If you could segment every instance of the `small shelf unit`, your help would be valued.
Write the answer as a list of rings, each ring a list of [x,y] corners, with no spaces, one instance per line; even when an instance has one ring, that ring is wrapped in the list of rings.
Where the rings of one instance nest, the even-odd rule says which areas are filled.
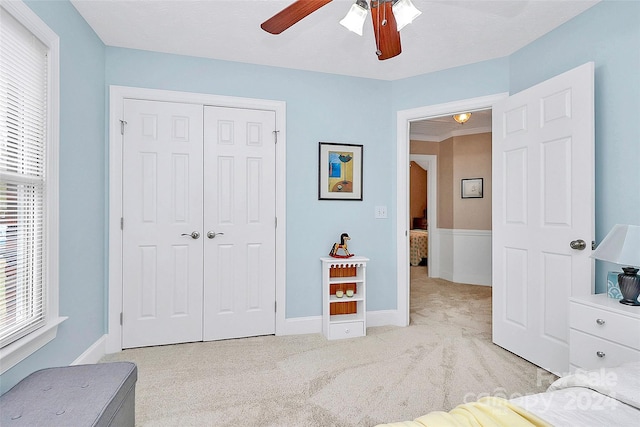
[[[326,338],[330,340],[366,336],[366,265],[369,259],[361,256],[355,256],[350,258],[321,257],[323,280],[323,324],[322,331]],[[344,292],[342,297],[335,296],[338,291]],[[354,291],[351,297],[347,296],[347,291]]]

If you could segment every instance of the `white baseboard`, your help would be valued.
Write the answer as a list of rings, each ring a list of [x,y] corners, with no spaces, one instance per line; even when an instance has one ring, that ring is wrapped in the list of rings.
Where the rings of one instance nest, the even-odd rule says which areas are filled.
[[[446,279],[452,281],[452,282],[471,285],[485,286],[492,287],[491,281],[492,279],[490,275],[464,275],[455,275],[452,279]]]
[[[291,318],[286,319],[285,326],[281,332],[277,334],[281,336],[290,335],[296,335],[322,333],[322,316],[307,316],[309,317]],[[389,325],[398,326],[404,326],[397,310],[382,310],[378,311],[367,311],[367,326],[385,326]],[[85,352],[72,362],[72,365],[97,363],[101,358],[107,354],[107,335],[104,335],[85,351]]]
[[[366,321],[368,327],[386,326],[406,326],[401,318],[400,314],[398,310],[380,310],[378,311],[368,311],[367,314],[367,323]]]
[[[107,335],[103,335],[93,344],[86,350],[75,360],[70,364],[73,365],[90,364],[97,363],[106,353],[106,347]]]
[[[307,316],[309,317],[289,318],[285,319],[285,326],[282,332],[277,335],[298,335],[305,334],[322,333],[322,316]]]
[[[308,316],[310,317],[290,318],[286,319],[284,331],[278,334],[282,336],[287,335],[296,335],[307,334],[322,333],[322,316]],[[367,326],[385,326],[389,325],[398,326],[404,326],[397,310],[382,310],[378,311],[367,311]]]
[[[455,282],[454,277],[454,275],[452,271],[441,269],[440,274],[438,277],[452,282]]]

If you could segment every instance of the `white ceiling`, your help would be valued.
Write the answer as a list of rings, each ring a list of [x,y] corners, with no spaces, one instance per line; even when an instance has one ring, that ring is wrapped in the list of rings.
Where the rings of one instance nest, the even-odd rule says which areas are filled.
[[[489,110],[473,111],[469,120],[463,124],[459,124],[453,119],[452,115],[447,115],[419,121],[411,122],[410,127],[410,139],[415,140],[439,142],[451,137],[481,133],[491,132],[492,124],[492,110],[488,109]]]
[[[394,80],[486,60],[507,56],[594,5],[598,0],[413,0],[414,5],[424,13],[401,31],[402,54],[394,58],[380,62],[375,55],[375,41],[370,16],[366,21],[362,38],[338,25],[354,0],[336,0],[321,8],[279,35],[266,34],[260,27],[261,23],[293,2],[295,0],[170,0],[70,0],[106,45],[209,58],[387,80]]]

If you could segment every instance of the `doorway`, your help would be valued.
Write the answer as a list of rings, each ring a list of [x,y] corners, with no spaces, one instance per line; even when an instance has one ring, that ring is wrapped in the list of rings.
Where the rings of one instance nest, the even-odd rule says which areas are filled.
[[[422,266],[426,267],[428,277],[438,276],[439,255],[435,249],[429,236],[430,231],[437,227],[437,205],[438,201],[437,194],[438,182],[437,155],[417,154],[410,154],[410,212],[409,223],[411,228],[410,233],[410,266]],[[416,191],[414,180],[418,180],[418,191]],[[435,270],[430,267],[435,265]],[[412,168],[417,168],[417,171]]]
[[[507,93],[493,95],[431,106],[421,107],[415,109],[399,111],[397,117],[397,170],[398,174],[397,181],[397,208],[398,217],[396,234],[397,238],[397,275],[398,290],[397,288],[398,314],[397,324],[407,326],[410,320],[409,299],[410,292],[409,267],[409,232],[410,228],[408,207],[409,195],[409,182],[410,136],[412,123],[430,118],[454,114],[463,111],[469,111],[490,109],[494,103],[507,97]],[[430,274],[436,275],[435,268],[439,268],[434,257],[439,254],[440,236],[435,232],[430,234],[430,242],[429,264]],[[435,226],[430,229],[435,230]]]
[[[411,122],[425,117],[491,108],[494,112],[492,152],[494,187],[492,209],[492,282],[493,342],[553,373],[565,372],[569,367],[568,319],[566,305],[570,296],[579,296],[593,292],[593,261],[587,252],[568,243],[580,236],[583,241],[593,241],[594,207],[593,194],[594,134],[594,65],[591,61],[512,95],[502,95],[398,112],[397,152],[398,166],[398,248],[407,248],[407,225],[406,221],[408,136]],[[398,308],[406,326],[409,322],[409,287],[406,262],[407,250],[398,250]]]
[[[122,237],[123,205],[123,158],[122,133],[124,129],[123,110],[124,100],[128,98],[158,102],[170,102],[205,105],[217,107],[270,111],[275,115],[275,130],[271,138],[275,146],[275,217],[272,222],[276,224],[275,232],[275,308],[275,335],[286,334],[285,310],[276,308],[286,306],[285,258],[286,252],[285,227],[277,224],[285,224],[286,208],[286,194],[284,190],[286,181],[286,125],[285,121],[286,105],[283,101],[260,100],[203,94],[114,86],[110,86],[109,187],[109,284],[108,295],[109,303],[107,323],[108,331],[105,341],[105,352],[110,353],[122,351],[123,275],[123,241]]]

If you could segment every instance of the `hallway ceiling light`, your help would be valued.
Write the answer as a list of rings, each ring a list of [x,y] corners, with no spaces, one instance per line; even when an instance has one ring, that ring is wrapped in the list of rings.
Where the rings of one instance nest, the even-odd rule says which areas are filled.
[[[469,112],[467,113],[462,113],[453,115],[453,119],[460,124],[463,124],[468,121],[471,116],[471,113]]]

